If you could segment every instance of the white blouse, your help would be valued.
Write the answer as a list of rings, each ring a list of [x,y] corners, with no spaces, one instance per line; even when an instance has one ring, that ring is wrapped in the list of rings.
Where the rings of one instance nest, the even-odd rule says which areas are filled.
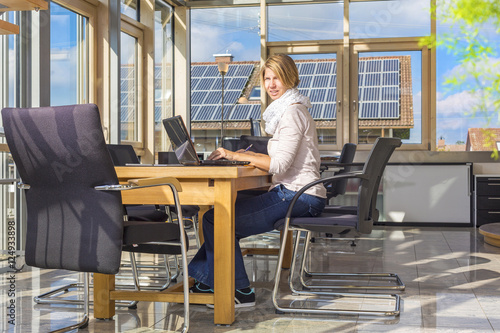
[[[320,178],[319,170],[320,164],[320,159],[315,122],[306,107],[301,104],[294,104],[289,106],[283,115],[273,136],[269,141],[268,146],[268,152],[271,159],[269,172],[273,174],[272,181],[272,188],[280,184],[284,185],[288,189],[294,191],[298,191],[305,185]],[[326,198],[326,189],[321,183],[308,189],[305,193],[319,197]]]

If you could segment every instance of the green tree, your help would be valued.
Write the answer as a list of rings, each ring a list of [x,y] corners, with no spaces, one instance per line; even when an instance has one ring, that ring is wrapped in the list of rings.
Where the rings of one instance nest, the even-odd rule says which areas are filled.
[[[496,0],[436,0],[436,4],[431,9],[431,15],[441,22],[452,26],[454,33],[434,35],[422,39],[421,44],[431,47],[445,47],[460,59],[461,70],[447,77],[445,84],[451,87],[459,87],[475,97],[477,101],[472,110],[473,116],[480,115],[486,119],[487,123],[486,127],[491,127],[492,123],[496,124],[500,117],[500,63],[495,52],[495,46],[482,32],[485,27],[493,27],[496,33],[500,34],[500,1]],[[493,150],[492,157],[498,160],[498,151],[492,133],[486,134],[487,140],[486,145]]]

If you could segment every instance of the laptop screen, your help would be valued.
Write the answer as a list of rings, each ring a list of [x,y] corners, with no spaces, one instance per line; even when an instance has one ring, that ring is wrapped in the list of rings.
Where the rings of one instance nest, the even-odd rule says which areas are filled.
[[[190,138],[186,127],[180,115],[174,117],[168,118],[163,120],[163,124],[167,133],[167,134],[171,141],[171,143],[177,158],[181,164],[188,165],[199,165],[200,163],[192,142]]]

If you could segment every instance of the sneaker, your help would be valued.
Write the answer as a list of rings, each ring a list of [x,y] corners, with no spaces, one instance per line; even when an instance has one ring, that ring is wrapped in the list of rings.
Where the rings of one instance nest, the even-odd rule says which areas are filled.
[[[209,288],[211,287],[209,286],[197,281],[190,289],[190,293],[214,293],[213,289]]]
[[[235,308],[237,308],[250,307],[255,306],[255,290],[248,287],[247,288],[241,289],[235,291]],[[207,304],[207,307],[212,308],[214,308],[214,304]]]

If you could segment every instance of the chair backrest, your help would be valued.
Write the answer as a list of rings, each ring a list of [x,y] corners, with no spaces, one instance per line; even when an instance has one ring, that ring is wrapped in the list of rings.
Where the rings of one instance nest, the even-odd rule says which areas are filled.
[[[401,139],[397,138],[386,138],[378,137],[374,144],[362,171],[365,176],[366,174],[367,179],[361,179],[358,194],[358,216],[359,220],[358,225],[358,231],[362,233],[371,233],[373,226],[373,214],[372,210],[375,211],[378,188],[386,166],[392,154],[396,148],[401,146]]]
[[[262,133],[260,125],[260,121],[257,119],[250,118],[251,132],[251,136],[262,136]]]
[[[27,213],[26,246],[26,264],[36,267],[113,274],[117,273],[120,264],[123,233],[123,216],[121,194],[117,192],[98,191],[93,188],[99,185],[113,185],[118,183],[113,164],[104,139],[98,108],[92,104],[82,105],[18,109],[6,108],[2,110],[2,116],[6,139],[23,183],[31,187],[25,191]]]
[[[239,145],[238,149],[245,149],[251,144],[253,145],[252,146],[249,150],[257,153],[268,154],[268,149],[267,151],[268,143],[271,138],[270,136],[254,136],[242,135],[241,137],[240,135]]]
[[[111,156],[113,162],[115,166],[124,166],[127,164],[139,164],[140,161],[134,150],[132,145],[114,144],[107,144],[107,147]]]
[[[346,179],[342,179],[324,185],[327,190],[327,199],[330,199],[337,196],[337,195],[341,195],[345,194],[346,189],[348,180]],[[343,164],[348,164],[352,163],[355,155],[356,149],[356,144],[350,143],[346,143],[343,148],[338,160],[338,163]],[[336,175],[352,171],[353,166],[346,166],[341,170],[333,174]]]

